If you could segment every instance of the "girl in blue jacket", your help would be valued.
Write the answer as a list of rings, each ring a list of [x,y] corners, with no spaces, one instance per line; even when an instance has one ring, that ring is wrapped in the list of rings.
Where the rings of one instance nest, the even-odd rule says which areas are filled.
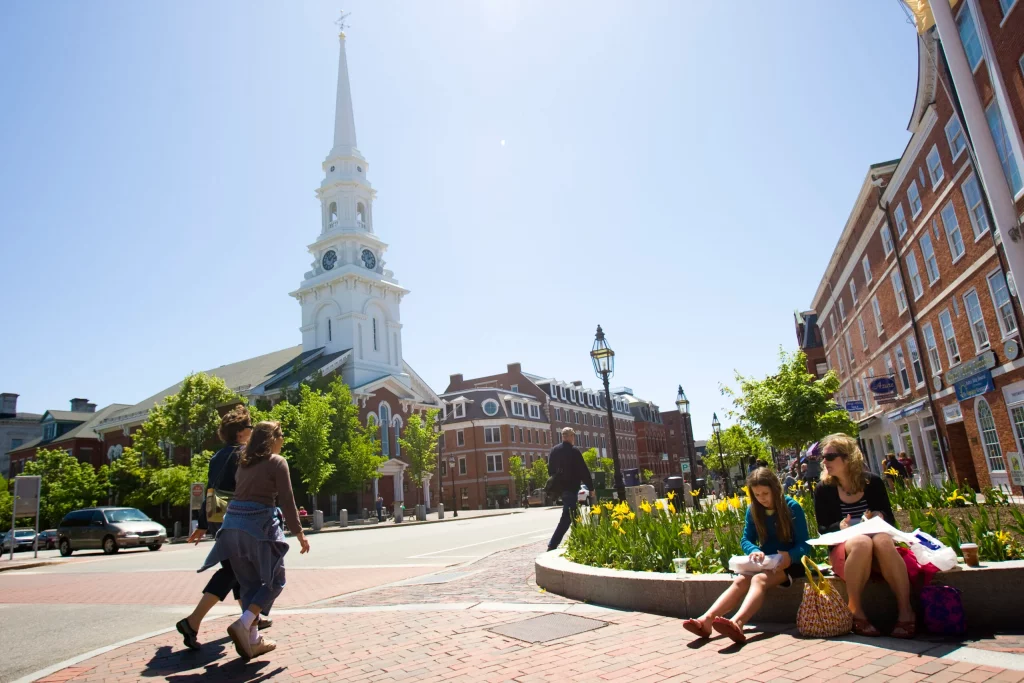
[[[748,478],[747,483],[752,499],[747,510],[742,542],[743,550],[753,562],[762,562],[766,555],[777,554],[782,555],[782,562],[777,569],[748,576],[740,575],[700,618],[684,620],[683,625],[685,629],[701,638],[709,638],[713,629],[737,643],[746,642],[743,627],[763,605],[766,589],[777,586],[788,587],[794,578],[804,575],[801,559],[810,551],[806,518],[800,505],[792,498],[783,494],[780,482],[774,473],[767,468],[758,468]],[[738,610],[730,620],[723,616],[738,606]]]

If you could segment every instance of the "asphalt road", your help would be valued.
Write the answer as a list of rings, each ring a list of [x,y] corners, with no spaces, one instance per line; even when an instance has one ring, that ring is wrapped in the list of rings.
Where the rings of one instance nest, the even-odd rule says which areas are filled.
[[[213,544],[205,542],[198,545],[167,545],[157,552],[132,550],[105,557],[100,551],[76,552],[66,564],[0,573],[0,640],[5,646],[0,661],[0,681],[10,681],[92,650],[172,626],[191,611],[193,604],[119,604],[116,597],[94,605],[87,594],[56,604],[24,604],[25,584],[52,581],[54,586],[73,579],[85,594],[91,585],[101,586],[126,574],[168,576],[159,572],[194,573]],[[354,531],[310,534],[311,553],[301,556],[295,539],[289,539],[294,551],[287,556],[287,566],[309,576],[306,570],[330,572],[338,595],[364,588],[369,577],[372,585],[376,570],[395,568],[431,572],[467,563],[501,550],[547,538],[555,525],[560,511],[552,509],[532,509],[523,513],[415,526],[390,526]],[[337,571],[350,569],[359,579],[359,586],[346,586],[344,578],[337,583]],[[210,614],[219,615],[236,612],[238,607],[224,602]]]

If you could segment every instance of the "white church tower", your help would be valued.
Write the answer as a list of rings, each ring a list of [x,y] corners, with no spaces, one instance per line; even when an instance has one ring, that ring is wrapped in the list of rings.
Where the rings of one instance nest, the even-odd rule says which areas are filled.
[[[353,109],[345,49],[345,33],[339,33],[340,44],[333,146],[323,164],[324,178],[316,192],[321,204],[321,226],[318,238],[307,248],[313,258],[312,269],[306,273],[300,287],[290,294],[299,301],[302,311],[302,341],[304,353],[322,349],[324,354],[345,354],[341,372],[344,381],[353,389],[388,376],[409,387],[410,379],[402,357],[402,328],[399,310],[402,298],[409,291],[399,285],[392,272],[384,268],[387,245],[375,234],[373,211],[375,192],[367,179],[368,163],[357,147]]]

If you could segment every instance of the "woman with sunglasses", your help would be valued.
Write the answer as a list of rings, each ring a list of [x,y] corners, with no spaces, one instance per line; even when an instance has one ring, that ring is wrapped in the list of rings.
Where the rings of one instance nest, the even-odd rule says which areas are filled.
[[[842,530],[872,517],[881,516],[892,526],[896,525],[886,486],[880,478],[866,469],[864,458],[855,439],[845,434],[832,434],[821,441],[820,449],[824,463],[820,484],[815,491],[815,510],[820,533]],[[882,534],[856,536],[830,549],[830,560],[834,573],[847,584],[848,605],[853,617],[853,631],[859,635],[876,637],[881,633],[869,621],[862,605],[862,594],[870,576],[881,574],[896,596],[898,610],[897,623],[891,635],[898,638],[911,638],[915,635],[916,619],[910,603],[910,584],[905,563],[897,551],[892,536]]]

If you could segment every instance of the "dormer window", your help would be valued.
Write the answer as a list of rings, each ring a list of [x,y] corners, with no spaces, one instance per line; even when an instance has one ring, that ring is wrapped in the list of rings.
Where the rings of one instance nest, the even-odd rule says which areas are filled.
[[[552,383],[549,388],[549,391],[551,398],[557,398],[557,389],[556,384]]]
[[[512,386],[511,384],[511,391],[515,393],[519,393],[519,389],[517,384],[513,384]]]
[[[455,418],[465,418],[465,405],[462,401],[458,403],[454,404],[454,414]]]
[[[540,415],[539,406],[530,403],[529,408],[529,416],[535,419],[539,419]]]
[[[57,424],[54,422],[50,422],[45,426],[44,431],[44,438],[48,440],[56,438],[57,434]]]
[[[559,387],[560,395],[561,400],[566,400],[566,394],[565,387]]]
[[[512,401],[512,409],[513,415],[522,417],[524,415],[523,404],[518,401]]]

